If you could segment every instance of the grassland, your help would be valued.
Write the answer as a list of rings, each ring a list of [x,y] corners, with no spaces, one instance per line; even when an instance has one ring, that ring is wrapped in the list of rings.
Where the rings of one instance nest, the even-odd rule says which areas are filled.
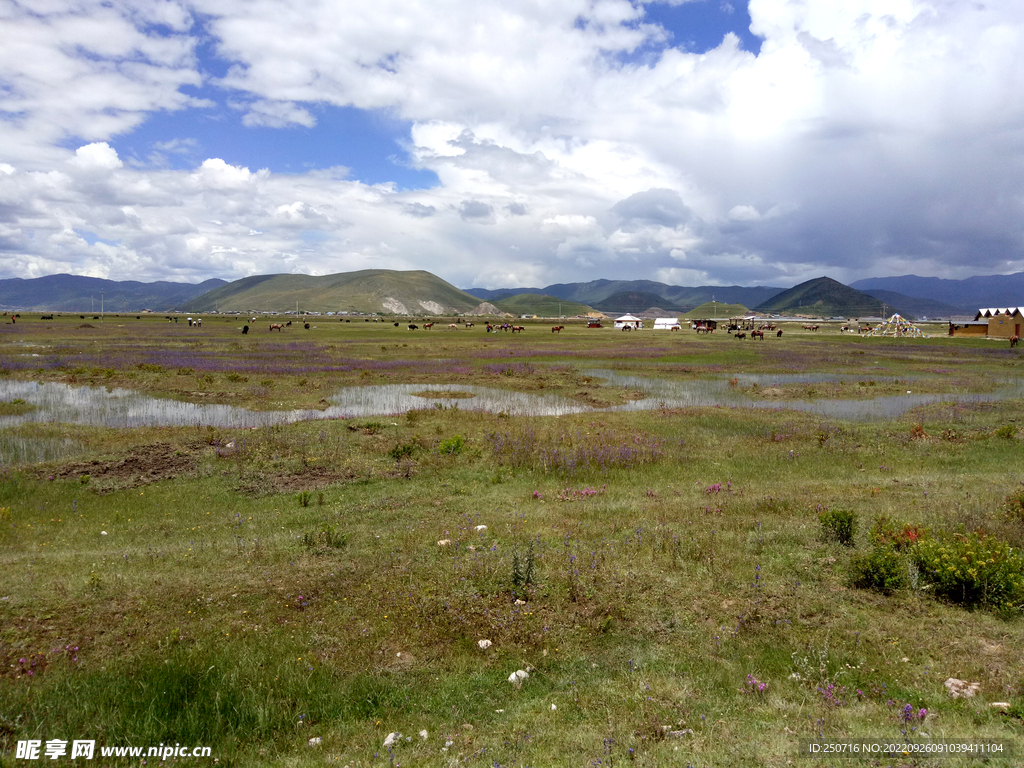
[[[12,765],[18,739],[96,739],[99,745],[207,745],[220,765],[735,766],[798,764],[799,740],[1000,738],[1014,741],[1019,755],[988,763],[1015,766],[1024,747],[1024,581],[1004,593],[954,593],[928,573],[907,535],[936,547],[1024,545],[1020,400],[934,404],[893,419],[853,423],[799,413],[719,407],[588,413],[558,418],[510,417],[425,402],[421,411],[243,431],[203,427],[112,429],[55,424],[7,426],[4,438],[77,444],[79,452],[56,461],[4,467],[0,489],[0,765]],[[623,333],[570,325],[557,336],[543,323],[512,336],[471,328],[408,331],[405,324],[321,320],[270,334],[261,323],[243,337],[238,319],[206,318],[200,330],[159,318],[107,317],[102,324],[77,317],[0,326],[0,378],[128,387],[161,397],[274,409],[324,405],[335,389],[369,383],[481,385],[614,405],[637,397],[585,373],[592,366],[669,379],[818,371],[850,376],[849,384],[821,386],[810,396],[841,399],[869,384],[908,380],[935,393],[985,392],[1019,375],[1024,356],[1000,343],[956,339],[865,339],[791,329],[763,343],[668,332]],[[839,765],[975,765],[975,760],[834,760]],[[950,676],[981,684],[974,698],[951,699],[942,684]],[[847,547],[828,525],[847,512],[857,521]],[[806,389],[781,389],[773,398],[807,397]],[[530,673],[518,689],[506,680],[517,669]]]

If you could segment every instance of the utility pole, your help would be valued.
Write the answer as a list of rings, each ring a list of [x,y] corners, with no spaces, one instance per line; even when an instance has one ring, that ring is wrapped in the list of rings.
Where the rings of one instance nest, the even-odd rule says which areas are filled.
[[[104,292],[105,291],[101,290],[101,322],[103,322],[104,316]]]

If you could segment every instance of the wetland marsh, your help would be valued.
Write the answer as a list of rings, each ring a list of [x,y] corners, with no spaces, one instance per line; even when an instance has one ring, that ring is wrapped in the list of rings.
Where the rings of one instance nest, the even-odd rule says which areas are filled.
[[[310,330],[239,333],[237,319],[209,317],[198,330],[158,318],[112,317],[85,329],[77,316],[44,321],[29,317],[0,328],[0,662],[0,748],[11,761],[17,740],[82,738],[113,746],[170,743],[210,746],[218,765],[736,766],[797,764],[800,741],[1005,739],[1019,750],[989,763],[1013,766],[1024,748],[1024,520],[1021,353],[992,342],[958,339],[870,339],[793,330],[762,342],[654,331],[630,335],[569,324],[556,336],[540,323],[521,334],[486,334],[482,328],[409,332],[403,325],[318,318]],[[969,760],[844,759],[843,765],[974,765]],[[949,677],[980,683],[976,697],[952,699],[943,684]],[[507,680],[518,669],[529,673],[518,687]]]

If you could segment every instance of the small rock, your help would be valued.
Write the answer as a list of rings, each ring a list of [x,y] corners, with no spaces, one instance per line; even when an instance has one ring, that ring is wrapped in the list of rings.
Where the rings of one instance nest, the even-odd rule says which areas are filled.
[[[670,730],[665,732],[665,739],[679,739],[694,733],[692,729],[686,728],[688,729],[676,730]]]
[[[951,698],[970,698],[976,695],[980,690],[981,686],[978,682],[971,683],[955,678],[949,678],[943,683]]]
[[[447,539],[442,539],[437,542],[437,545],[443,547],[449,546],[451,544],[451,540]]]
[[[998,709],[1001,711],[1005,712],[1009,711],[1010,707],[1010,702],[992,702],[989,707]]]
[[[902,657],[901,661],[904,663],[908,663],[909,662],[909,658],[907,657]]]
[[[488,648],[492,646],[492,642],[488,639],[482,639],[477,642],[480,649],[486,650]]]
[[[308,740],[309,746],[313,747],[321,745],[322,741],[322,737],[313,737]]]
[[[468,551],[476,552],[476,547],[473,545],[468,545],[467,548]]]
[[[427,740],[429,735],[427,730],[425,729],[424,729],[419,732],[419,737],[423,740]]]
[[[101,535],[103,536],[107,536],[109,534],[105,531],[101,531]]]
[[[388,734],[383,743],[383,747],[386,748],[393,746],[403,735],[399,732],[393,732]]]
[[[557,708],[556,704],[552,703],[550,706],[551,711],[556,711],[557,709]]]
[[[514,685],[517,689],[522,686],[522,682],[529,677],[529,673],[521,669],[515,671],[509,676],[508,681]]]
[[[527,601],[518,598],[514,601],[514,605],[519,606],[525,605]]]
[[[487,530],[487,526],[485,525],[478,525],[474,527],[477,532],[482,532]]]

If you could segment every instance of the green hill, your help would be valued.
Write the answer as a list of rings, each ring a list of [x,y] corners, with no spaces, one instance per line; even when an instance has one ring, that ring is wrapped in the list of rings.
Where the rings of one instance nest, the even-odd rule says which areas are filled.
[[[680,308],[672,301],[657,293],[642,291],[623,291],[611,295],[593,305],[595,309],[608,314],[615,314],[619,315],[629,313],[635,314],[646,311],[649,307],[659,307],[669,311],[676,311]]]
[[[801,314],[828,317],[834,316],[853,317],[864,315],[882,315],[882,304],[879,300],[827,277],[821,277],[798,285],[772,298],[755,309],[760,312],[770,312],[788,314]]]
[[[547,295],[526,293],[514,295],[507,298],[492,302],[503,311],[516,315],[528,314],[543,317],[568,317],[585,314],[592,311],[591,307],[575,302],[567,300],[561,300],[556,297]]]
[[[389,313],[404,315],[440,315],[466,312],[479,305],[480,300],[426,271],[402,271],[373,269],[322,276],[286,274],[254,276],[235,281],[205,294],[187,303],[184,308],[190,311],[263,311],[294,312],[298,306],[299,311],[334,312]]]
[[[683,316],[690,319],[713,319],[717,318],[726,319],[732,317],[738,317],[746,314],[750,311],[742,304],[725,304],[721,302],[710,302],[710,301],[696,307]]]

